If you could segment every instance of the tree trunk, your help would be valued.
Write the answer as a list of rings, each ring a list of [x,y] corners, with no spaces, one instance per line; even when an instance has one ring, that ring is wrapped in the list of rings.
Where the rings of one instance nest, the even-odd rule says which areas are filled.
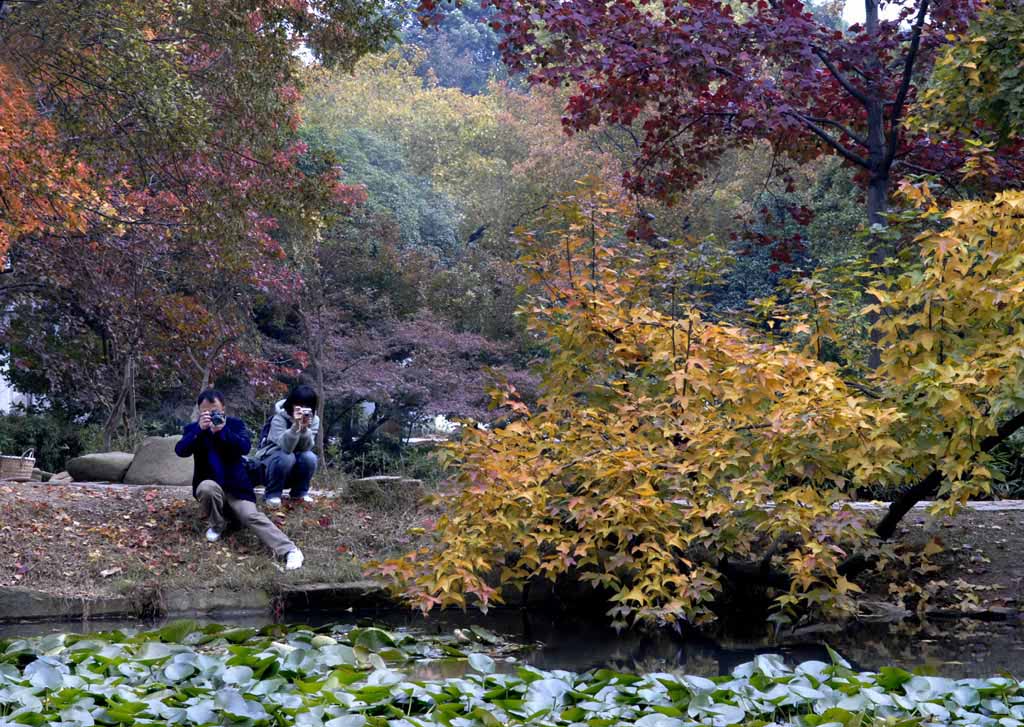
[[[322,466],[326,467],[325,446],[326,432],[324,412],[325,414],[325,385],[322,361],[323,346],[321,337],[317,345],[318,353],[318,358],[316,362],[316,385],[318,396],[318,400],[317,415],[320,421],[320,426],[318,432],[316,445],[319,459]]]
[[[889,163],[887,159],[887,140],[885,130],[885,119],[884,92],[877,81],[882,71],[879,58],[870,58],[867,68],[870,78],[868,91],[869,101],[866,105],[869,178],[867,193],[867,211],[869,227],[885,226],[885,215],[888,210],[889,178]],[[870,333],[871,346],[868,357],[868,366],[872,371],[881,366],[880,333],[874,328],[881,314],[872,312],[867,317]],[[865,0],[865,30],[869,36],[878,35],[878,0]],[[870,261],[878,266],[888,257],[889,251],[883,238],[872,233]]]
[[[894,534],[897,526],[904,516],[920,501],[937,494],[943,479],[942,472],[936,469],[897,500],[891,503],[889,510],[875,528],[876,534],[883,539],[888,539]],[[978,453],[987,453],[1024,426],[1024,411],[1002,424],[994,434],[981,441]]]
[[[872,172],[867,192],[867,210],[869,225],[885,225],[884,215],[888,212],[889,181],[888,171]],[[873,251],[872,259],[876,262],[883,262],[888,252],[884,245],[877,245]]]
[[[121,385],[115,402],[103,426],[103,435],[104,449],[109,451],[113,443],[113,438],[118,429],[120,420],[124,411],[127,399],[132,382],[132,360],[130,356],[125,362]]]
[[[129,357],[128,368],[128,377],[126,399],[126,404],[124,412],[125,420],[125,432],[128,439],[134,448],[138,424],[136,393],[136,368],[134,364],[134,357]]]
[[[874,231],[876,225],[884,226],[885,222],[883,215],[888,211],[888,204],[889,180],[887,174],[877,174],[873,173],[869,182],[868,191],[868,219],[872,228],[870,261],[877,266],[881,266],[889,255],[888,242]],[[868,368],[873,371],[878,369],[881,365],[881,341],[882,333],[875,327],[881,316],[881,312],[869,311],[866,317],[871,344],[868,354]],[[882,301],[877,301],[880,306]]]

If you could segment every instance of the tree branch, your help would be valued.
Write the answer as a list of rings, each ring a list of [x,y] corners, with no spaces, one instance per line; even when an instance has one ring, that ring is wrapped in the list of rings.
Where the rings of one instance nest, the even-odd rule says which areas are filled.
[[[896,155],[898,134],[897,127],[910,87],[916,58],[919,50],[923,28],[930,0],[922,0],[913,28],[911,41],[905,61],[901,82],[891,114],[887,152],[885,158],[886,169],[891,164]]]
[[[903,517],[920,501],[936,495],[944,478],[942,471],[935,469],[891,504],[886,514],[874,529],[877,536],[884,540],[891,538]],[[723,575],[732,580],[787,590],[792,580],[786,573],[770,568],[771,549],[765,559],[758,563],[739,563],[721,559],[718,568]],[[1024,426],[1024,410],[998,427],[996,432],[980,442],[979,452],[988,452]],[[854,553],[841,563],[836,570],[844,577],[854,577],[872,565],[874,558],[867,557],[860,553]]]
[[[864,384],[853,381],[844,380],[845,385],[875,400],[879,400],[882,398],[882,394],[876,390],[871,388]]]
[[[793,111],[787,113],[795,118],[803,124],[839,154],[852,163],[866,169],[869,165],[867,160],[845,147],[809,118]]]
[[[839,130],[844,134],[848,136],[861,146],[867,148],[868,146],[866,138],[858,134],[846,126],[836,121],[827,118],[806,116],[806,118],[816,123],[830,126]]]
[[[874,529],[879,538],[888,539],[894,534],[898,524],[907,513],[920,501],[937,494],[944,477],[940,469],[935,469],[898,499],[892,502],[886,514]],[[1019,429],[1024,427],[1024,410],[998,427],[997,432],[981,441],[978,451],[984,453],[991,450]]]
[[[822,49],[812,45],[812,51],[823,63],[832,75],[849,94],[859,101],[862,105],[867,106],[871,101],[867,94],[857,88],[841,73],[836,65],[829,58],[827,53]]]

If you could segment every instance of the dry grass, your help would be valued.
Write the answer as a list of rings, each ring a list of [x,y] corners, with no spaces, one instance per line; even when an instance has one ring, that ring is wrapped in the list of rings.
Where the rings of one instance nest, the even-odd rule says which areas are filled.
[[[306,583],[342,583],[362,578],[362,561],[398,554],[416,545],[408,529],[426,524],[434,515],[419,504],[422,492],[398,491],[363,492],[322,499],[310,505],[302,504],[267,513],[305,553],[305,568],[285,573],[249,531],[235,531],[213,545],[204,540],[205,525],[188,488],[65,486],[26,484],[0,487],[0,585],[20,585],[64,596],[134,594],[173,590],[214,589],[279,591],[285,586]]]

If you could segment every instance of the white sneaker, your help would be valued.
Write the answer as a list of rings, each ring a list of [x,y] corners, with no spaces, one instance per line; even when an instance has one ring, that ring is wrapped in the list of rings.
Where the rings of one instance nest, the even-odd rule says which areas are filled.
[[[304,562],[304,557],[301,551],[297,548],[287,552],[285,568],[287,570],[296,570],[302,567]]]
[[[281,506],[282,502],[281,497],[272,497],[264,499],[264,503],[268,506],[273,508],[277,508]]]
[[[308,504],[314,503],[315,499],[311,494],[308,493],[294,499],[298,501]]]
[[[219,531],[211,527],[206,532],[206,537],[207,541],[211,543],[216,542],[220,539],[222,533]]]

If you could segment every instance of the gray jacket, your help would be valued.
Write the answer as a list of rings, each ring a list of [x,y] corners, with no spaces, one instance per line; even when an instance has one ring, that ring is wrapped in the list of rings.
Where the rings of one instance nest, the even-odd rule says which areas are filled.
[[[309,451],[314,448],[320,424],[318,416],[314,413],[310,426],[302,433],[294,425],[293,417],[284,409],[284,400],[279,400],[275,406],[275,413],[272,419],[266,442],[255,454],[256,458],[263,459],[278,451],[286,453]]]

